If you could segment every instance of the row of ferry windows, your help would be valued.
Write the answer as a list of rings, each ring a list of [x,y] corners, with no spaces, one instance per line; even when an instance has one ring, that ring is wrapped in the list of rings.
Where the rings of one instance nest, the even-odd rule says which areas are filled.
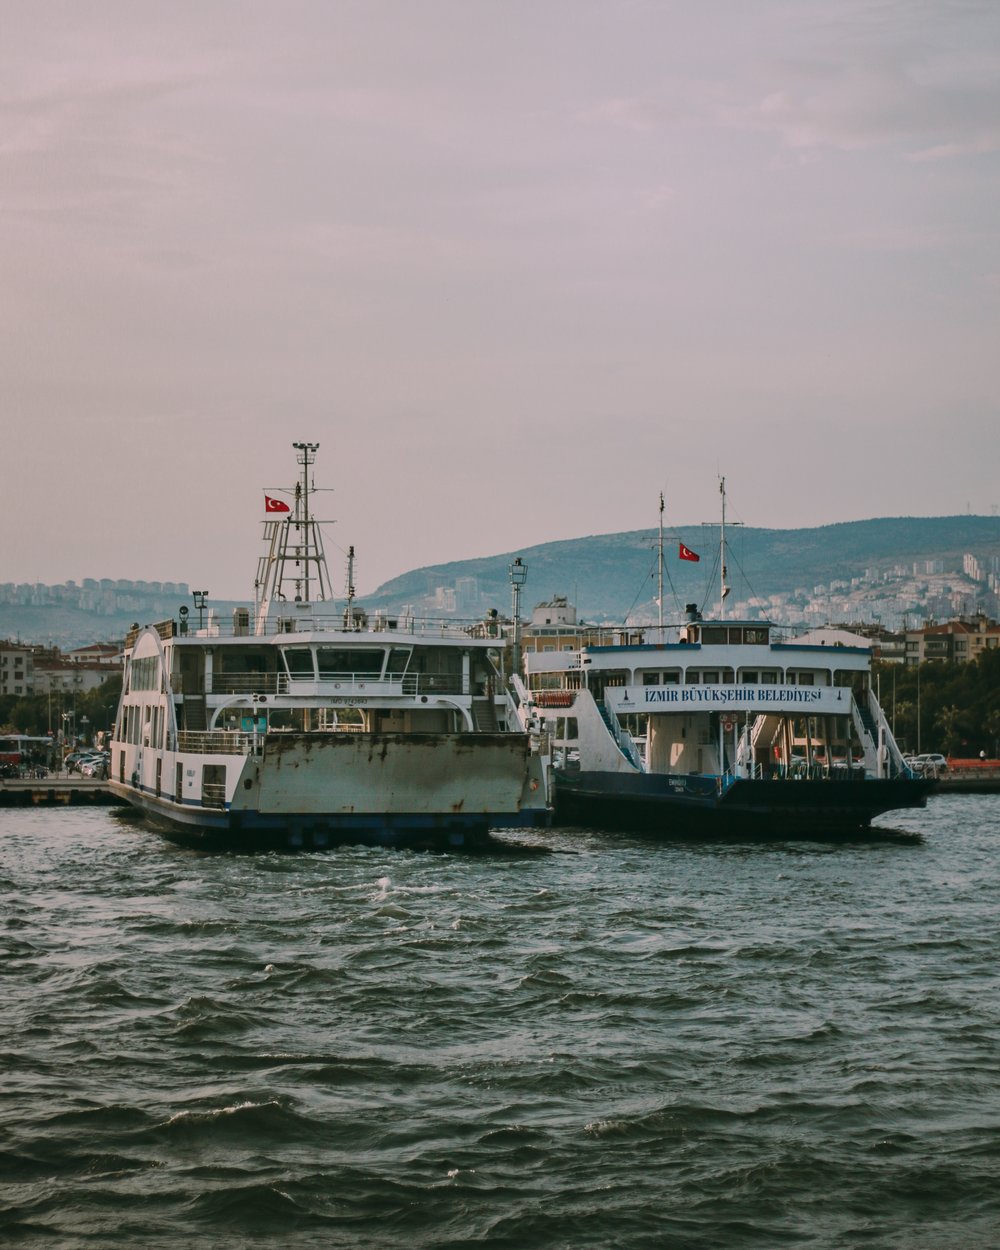
[[[159,657],[155,655],[131,660],[129,688],[134,691],[148,690],[159,690]]]
[[[775,685],[780,684],[810,686],[815,684],[815,674],[811,672],[801,672],[791,671],[783,675],[778,670],[741,670],[737,679],[732,669],[710,670],[671,670],[642,673],[642,683],[647,686],[656,685],[675,685],[684,684],[731,684],[737,680],[741,684]]]
[[[344,649],[316,647],[316,661],[320,678],[355,675],[373,678],[381,676],[387,653],[385,649]],[[313,656],[311,648],[284,648],[282,653],[289,675],[294,678],[314,678]],[[410,654],[410,649],[390,649],[388,653],[388,661],[385,666],[387,677],[401,677],[405,671]]]
[[[122,712],[122,718],[118,728],[118,739],[138,746],[141,742],[152,747],[163,748],[165,735],[165,707],[148,705],[127,705]]]

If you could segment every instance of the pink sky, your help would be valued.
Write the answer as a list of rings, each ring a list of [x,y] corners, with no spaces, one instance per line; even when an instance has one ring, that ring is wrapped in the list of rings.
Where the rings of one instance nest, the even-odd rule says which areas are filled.
[[[317,440],[335,588],[341,547],[357,546],[360,591],[419,565],[512,551],[543,541],[655,526],[661,489],[672,526],[713,517],[719,473],[726,474],[733,519],[780,529],[885,515],[991,512],[999,504],[1000,8],[991,1],[720,0],[475,2],[73,4],[0,0],[0,203],[2,452],[0,486],[17,541],[4,543],[0,582],[112,576],[186,581],[234,599],[251,593],[265,490],[294,481],[293,440]]]

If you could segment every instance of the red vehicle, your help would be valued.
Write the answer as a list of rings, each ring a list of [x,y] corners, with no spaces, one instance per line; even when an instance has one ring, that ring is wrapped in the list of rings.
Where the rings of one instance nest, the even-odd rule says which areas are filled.
[[[22,775],[25,769],[47,768],[52,741],[48,736],[4,735],[0,737],[0,775],[16,777]]]

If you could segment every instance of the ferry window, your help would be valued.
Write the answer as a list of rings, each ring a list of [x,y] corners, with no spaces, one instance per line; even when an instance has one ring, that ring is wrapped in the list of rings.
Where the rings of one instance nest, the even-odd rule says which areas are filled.
[[[743,670],[740,681],[746,684],[757,684],[759,679],[759,675],[758,671],[752,670]]]
[[[370,650],[320,647],[318,651],[319,670],[321,678],[325,678],[355,674],[376,677],[381,674],[385,651],[378,649]]]
[[[778,684],[778,674],[774,671],[765,671],[767,670],[761,672],[760,677],[761,684],[775,685]]]
[[[700,680],[700,675],[698,671],[689,669],[685,673],[685,684],[699,684]]]
[[[765,628],[747,628],[745,631],[745,642],[749,645],[766,645],[768,642],[768,630]]]
[[[814,685],[814,675],[811,673],[798,673],[798,684],[801,686],[810,686]]]
[[[643,686],[652,686],[660,684],[660,672],[643,672]]]
[[[290,648],[282,651],[282,656],[288,672],[291,677],[301,679],[314,677],[312,653],[308,648]]]
[[[401,677],[405,672],[410,654],[409,649],[392,649],[389,654],[389,659],[387,667],[387,676]]]
[[[676,685],[680,683],[680,670],[669,670],[663,672],[662,676],[664,685]]]
[[[704,684],[719,684],[719,675],[718,671],[705,671],[702,675],[702,680]]]
[[[727,643],[728,639],[728,631],[726,627],[718,626],[704,626],[702,632],[702,644],[708,644],[723,645]]]

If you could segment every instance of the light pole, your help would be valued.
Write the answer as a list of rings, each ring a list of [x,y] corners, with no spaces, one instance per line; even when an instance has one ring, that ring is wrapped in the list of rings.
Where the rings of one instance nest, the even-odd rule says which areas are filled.
[[[203,627],[203,615],[206,605],[206,600],[209,594],[208,590],[193,590],[192,595],[195,608],[198,612],[199,616],[199,632]]]
[[[512,640],[512,671],[520,677],[521,673],[520,593],[527,577],[527,565],[522,561],[521,557],[517,557],[508,567],[508,572],[512,588],[512,619],[513,623]]]

